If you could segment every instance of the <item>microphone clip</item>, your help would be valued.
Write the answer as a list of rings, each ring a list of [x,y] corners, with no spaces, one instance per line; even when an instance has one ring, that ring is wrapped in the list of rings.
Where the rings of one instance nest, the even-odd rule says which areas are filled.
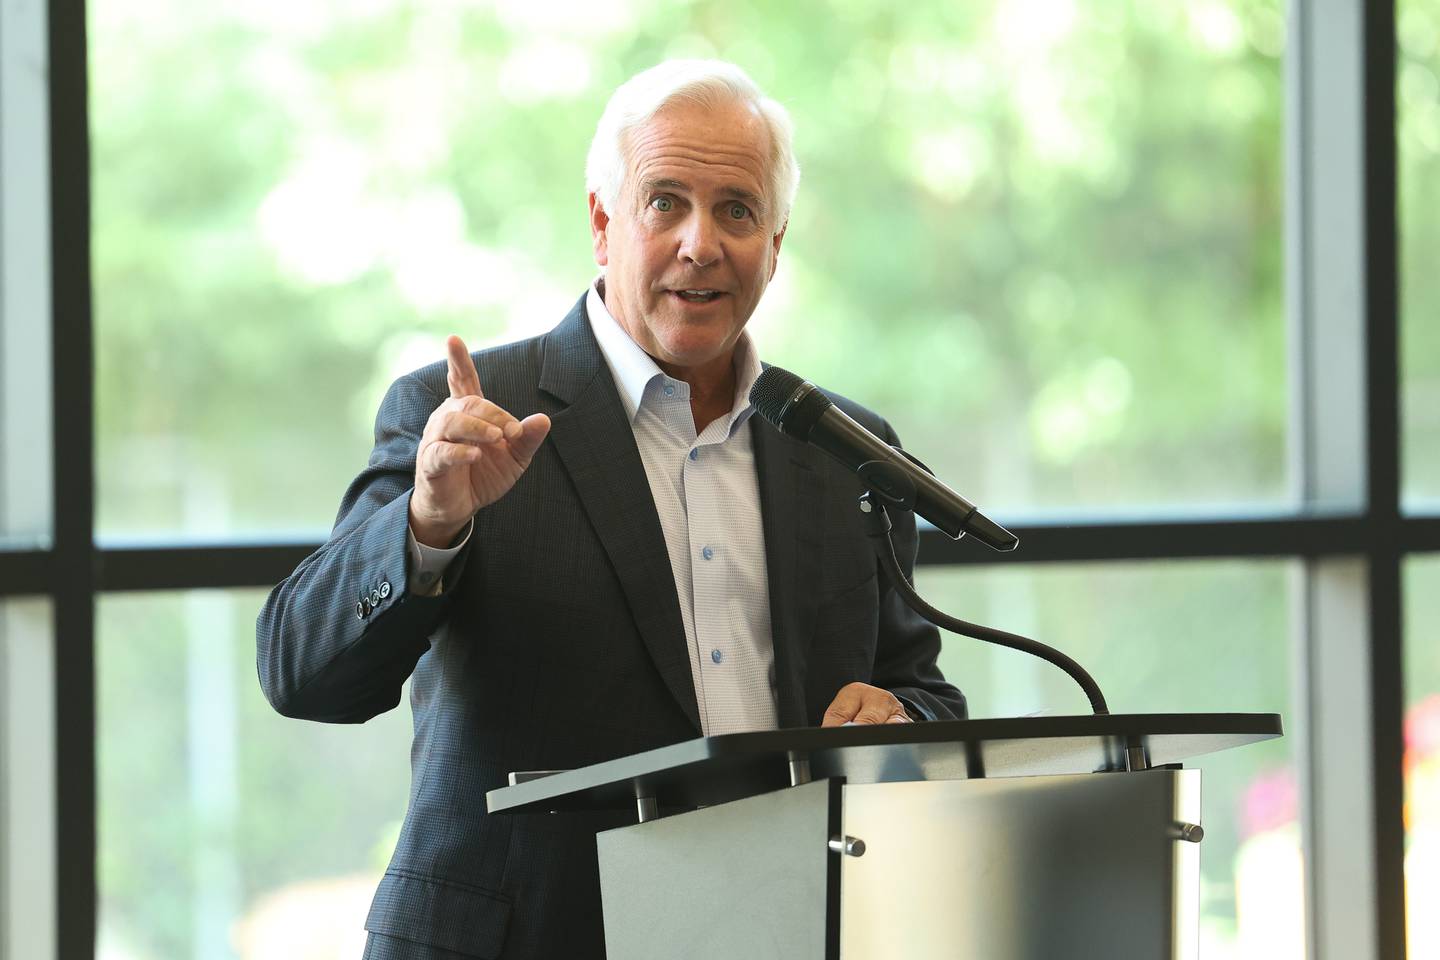
[[[872,460],[862,463],[856,470],[858,476],[875,499],[897,508],[914,511],[918,490],[913,480],[899,465],[891,461]]]
[[[866,536],[873,539],[886,538],[887,542],[893,526],[886,510],[886,498],[872,490],[868,490],[859,497],[859,508],[862,513]]]

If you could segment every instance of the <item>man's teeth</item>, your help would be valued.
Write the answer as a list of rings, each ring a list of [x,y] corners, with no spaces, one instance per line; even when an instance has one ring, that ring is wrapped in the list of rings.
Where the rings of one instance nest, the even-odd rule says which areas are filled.
[[[687,290],[676,291],[676,294],[687,300],[698,302],[705,302],[713,299],[719,295],[719,291],[709,290]]]

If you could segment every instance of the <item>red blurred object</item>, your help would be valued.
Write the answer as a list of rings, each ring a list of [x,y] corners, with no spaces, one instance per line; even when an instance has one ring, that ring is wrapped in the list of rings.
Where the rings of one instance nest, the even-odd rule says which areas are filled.
[[[1407,771],[1428,760],[1440,759],[1440,694],[1433,694],[1424,698],[1407,712],[1404,721],[1404,737],[1405,745],[1404,764]]]
[[[1298,817],[1298,790],[1294,773],[1290,768],[1282,768],[1261,775],[1252,781],[1246,789],[1242,797],[1240,822],[1242,839],[1266,832],[1296,821]]]

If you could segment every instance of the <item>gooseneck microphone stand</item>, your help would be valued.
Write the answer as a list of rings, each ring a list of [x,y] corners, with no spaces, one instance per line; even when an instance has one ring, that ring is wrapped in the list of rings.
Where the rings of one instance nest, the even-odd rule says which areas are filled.
[[[884,462],[874,461],[862,465],[858,472],[869,490],[859,498],[859,507],[865,518],[866,532],[888,577],[907,605],[924,619],[939,627],[964,636],[1031,654],[1056,666],[1067,673],[1083,690],[1094,713],[1099,716],[1109,713],[1106,701],[1097,683],[1081,665],[1069,656],[1041,642],[1004,631],[955,618],[935,608],[919,596],[899,565],[891,535],[892,526],[886,506],[913,511],[914,503],[914,487],[903,472]],[[902,450],[902,454],[928,472],[928,468]]]

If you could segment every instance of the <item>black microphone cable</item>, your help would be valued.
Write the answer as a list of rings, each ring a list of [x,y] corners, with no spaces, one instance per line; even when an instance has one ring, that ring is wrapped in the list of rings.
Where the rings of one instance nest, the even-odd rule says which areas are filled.
[[[1097,683],[1077,661],[1060,651],[1041,642],[1015,634],[956,618],[932,606],[919,595],[900,567],[891,535],[891,523],[884,505],[879,498],[868,493],[860,497],[861,510],[866,516],[867,536],[871,538],[882,567],[896,589],[909,607],[931,623],[964,636],[1027,653],[1044,660],[1066,672],[1082,689],[1096,715],[1109,714],[1108,705]]]

